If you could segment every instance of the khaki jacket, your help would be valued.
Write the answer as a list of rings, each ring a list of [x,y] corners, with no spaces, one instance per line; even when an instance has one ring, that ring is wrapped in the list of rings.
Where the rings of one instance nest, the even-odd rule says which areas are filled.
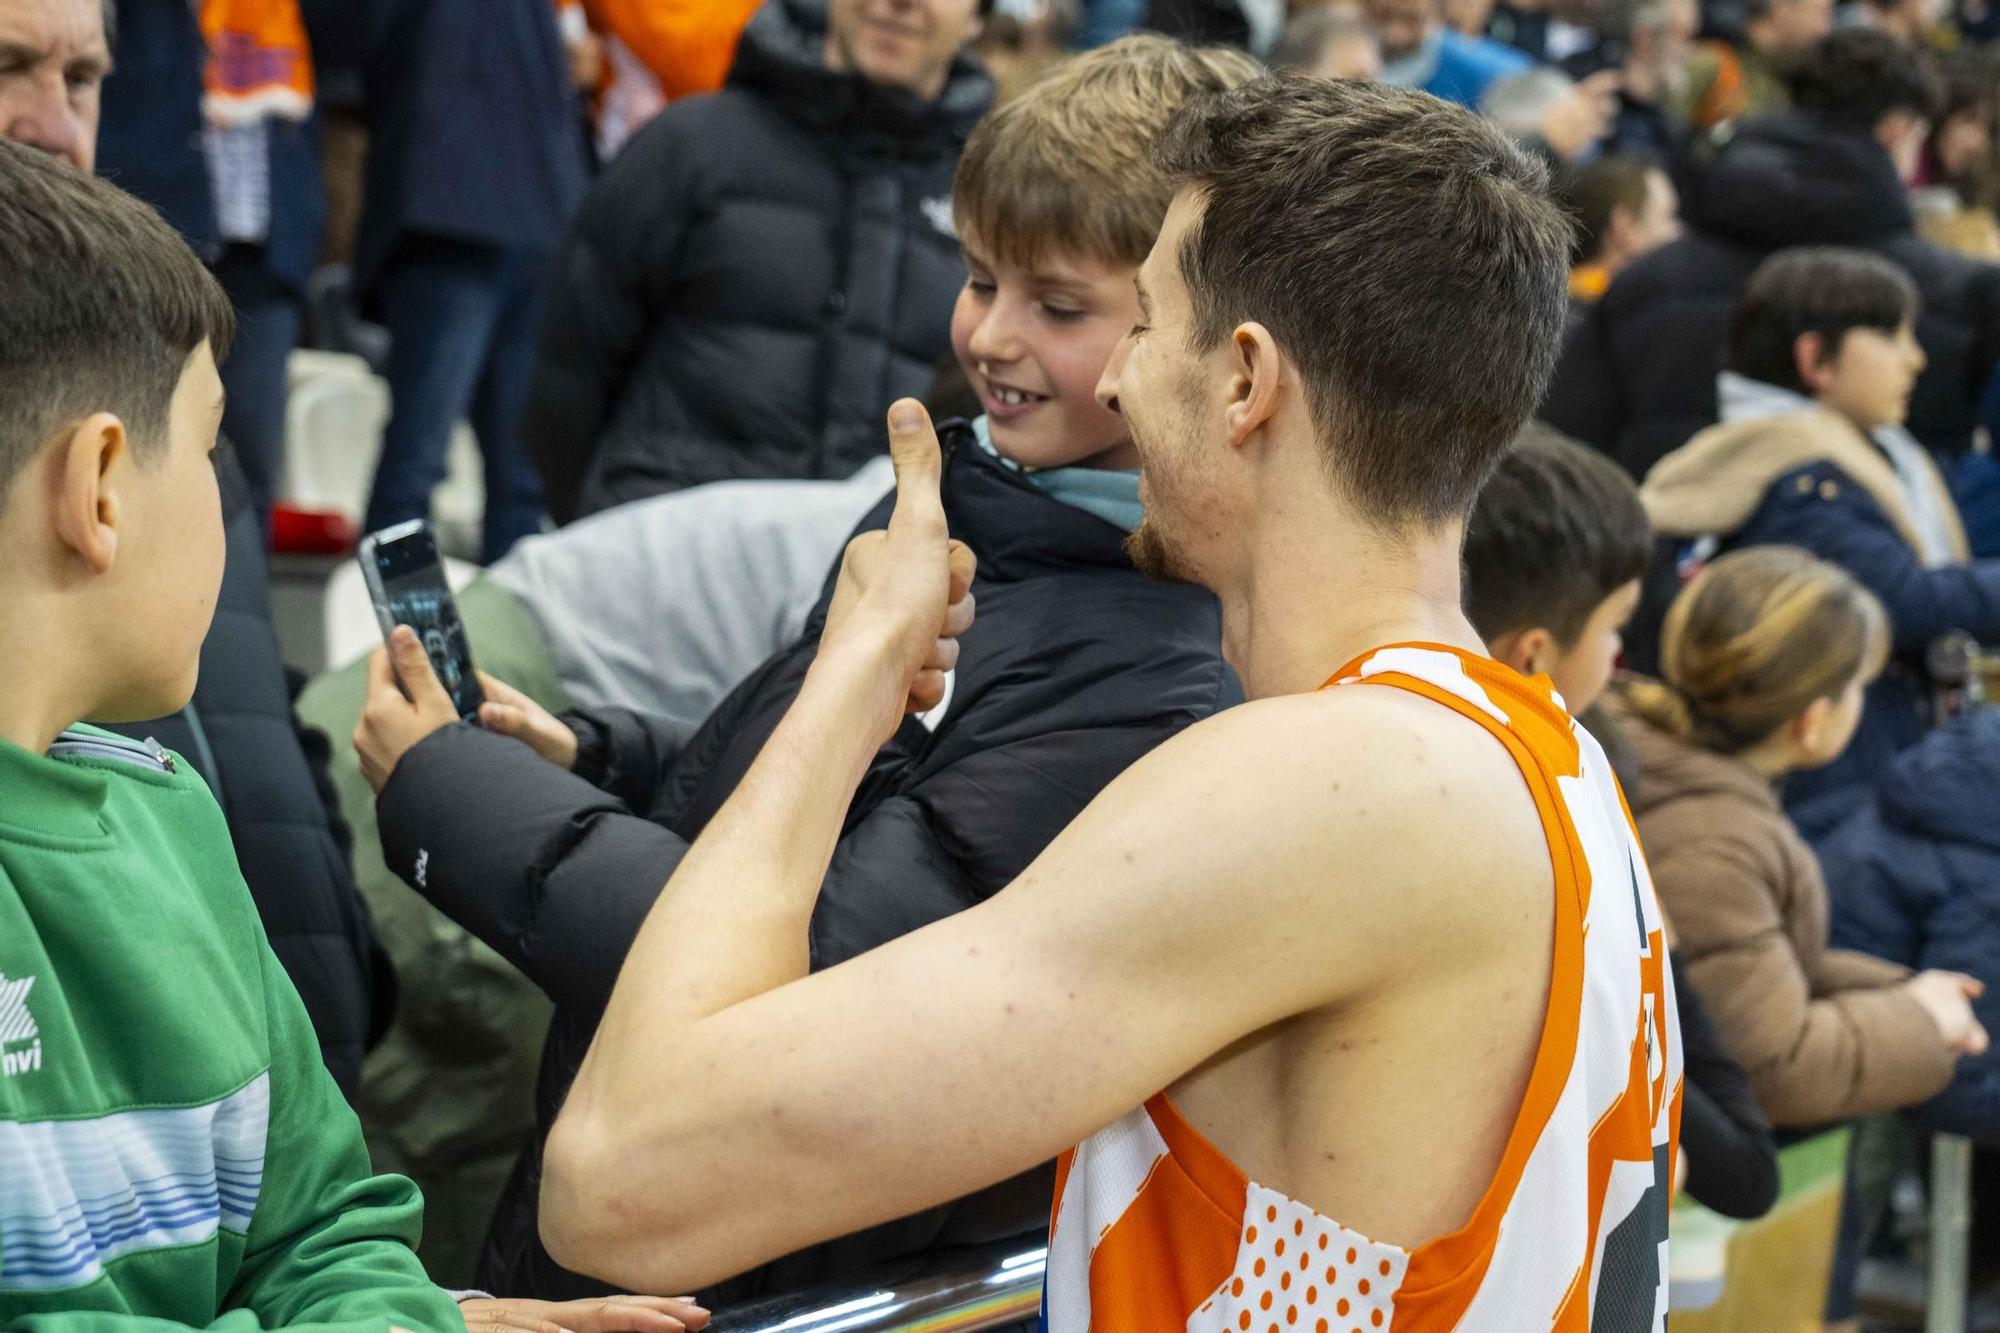
[[[1914,1104],[1942,1090],[1951,1078],[1956,1061],[1929,1015],[1900,986],[1910,970],[1865,954],[1828,948],[1829,901],[1817,858],[1785,817],[1773,787],[1749,765],[1690,745],[1637,719],[1615,697],[1610,703],[1643,767],[1633,809],[1660,901],[1676,935],[1675,957],[1710,1015],[1728,1053],[1747,1070],[1762,1106],[1775,1126],[1810,1126]]]

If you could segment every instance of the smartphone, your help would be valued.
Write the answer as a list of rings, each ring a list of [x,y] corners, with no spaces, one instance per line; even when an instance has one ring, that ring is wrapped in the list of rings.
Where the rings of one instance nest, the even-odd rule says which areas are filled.
[[[484,699],[472,661],[467,636],[444,572],[432,530],[427,522],[418,518],[368,535],[361,540],[357,553],[385,643],[397,625],[409,625],[423,642],[437,675],[462,719],[474,722]]]

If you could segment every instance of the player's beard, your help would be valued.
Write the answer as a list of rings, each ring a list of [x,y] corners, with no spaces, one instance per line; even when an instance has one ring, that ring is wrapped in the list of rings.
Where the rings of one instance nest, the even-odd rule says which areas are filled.
[[[1155,520],[1148,514],[1126,538],[1125,549],[1137,570],[1152,580],[1166,582],[1186,582],[1188,578],[1169,541],[1163,537]]]

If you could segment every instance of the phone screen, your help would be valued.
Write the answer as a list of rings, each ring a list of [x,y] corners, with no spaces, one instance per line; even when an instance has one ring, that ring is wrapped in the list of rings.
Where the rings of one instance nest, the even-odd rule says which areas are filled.
[[[379,533],[364,554],[364,563],[373,562],[371,583],[378,596],[385,635],[398,624],[409,625],[423,642],[438,677],[462,718],[475,718],[483,698],[473,667],[468,640],[428,527],[420,523]]]

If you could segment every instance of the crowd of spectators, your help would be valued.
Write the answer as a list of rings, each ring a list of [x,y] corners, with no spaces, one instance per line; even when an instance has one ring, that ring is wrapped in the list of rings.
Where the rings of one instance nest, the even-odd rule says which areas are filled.
[[[385,1290],[434,1282],[565,1303],[608,1290],[550,1257],[537,1227],[546,1141],[647,912],[802,687],[848,537],[889,521],[883,411],[916,396],[945,424],[944,513],[977,555],[979,614],[937,709],[906,721],[867,769],[811,919],[811,967],[828,968],[997,894],[1119,773],[1177,732],[1240,701],[1212,596],[1140,576],[1127,547],[1143,508],[1128,428],[1096,395],[1111,350],[1141,317],[1132,286],[1173,194],[1151,151],[1181,104],[1276,73],[1411,88],[1479,112],[1536,160],[1572,225],[1568,323],[1546,398],[1472,514],[1465,550],[1467,613],[1495,659],[1553,685],[1613,756],[1667,918],[1687,1053],[1687,1191],[1717,1211],[1753,1218],[1775,1202],[1779,1142],[1885,1114],[2000,1151],[2000,949],[1999,719],[2000,579],[2000,60],[1985,9],[1926,0],[1122,0],[0,0],[0,133],[151,204],[227,299],[176,312],[217,354],[226,553],[192,699],[165,719],[127,708],[112,730],[179,754],[209,789],[283,977],[231,981],[270,1008],[270,1032],[311,1035],[378,1168],[412,1177],[429,1202],[421,1243],[400,1186],[343,1205],[378,1210]],[[284,495],[289,364],[302,346],[366,352],[392,403],[361,519],[366,530],[428,516],[455,430],[469,424],[483,461],[482,573],[458,595],[488,699],[478,725],[398,732],[396,685],[359,660],[288,669],[268,604],[269,541]],[[773,1262],[700,1293],[724,1304],[1047,1226],[1052,1172],[1042,1167],[964,1200]],[[1885,1203],[1851,1188],[1826,1320],[1848,1328]],[[99,184],[51,182],[0,154],[0,178],[58,209],[122,208]],[[701,1311],[654,1301],[575,1333],[671,1333]],[[36,290],[18,317],[67,318],[57,348],[105,317]],[[28,1269],[13,1267],[0,1179],[0,1327]],[[283,1114],[300,1140],[345,1109],[304,1098]],[[378,1310],[264,1306],[259,1314],[359,1320]],[[164,257],[167,236],[123,220],[124,244]],[[255,1288],[263,1233],[227,1266]],[[0,1083],[0,1177],[16,1150]],[[466,1319],[514,1317],[478,1296]],[[334,1188],[269,1176],[266,1191]]]

